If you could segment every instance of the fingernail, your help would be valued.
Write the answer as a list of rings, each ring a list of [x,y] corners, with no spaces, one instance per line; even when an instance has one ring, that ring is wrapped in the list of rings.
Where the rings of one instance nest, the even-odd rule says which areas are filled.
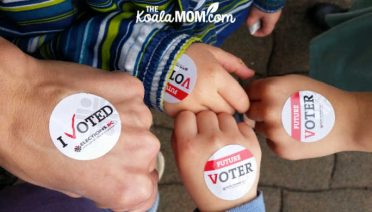
[[[261,27],[261,23],[262,22],[258,21],[253,24],[254,25],[249,26],[249,30],[251,35],[254,35]]]

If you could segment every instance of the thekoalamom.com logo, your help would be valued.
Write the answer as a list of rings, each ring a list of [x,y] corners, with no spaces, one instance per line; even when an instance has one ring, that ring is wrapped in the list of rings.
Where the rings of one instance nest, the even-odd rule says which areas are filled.
[[[208,7],[206,11],[175,11],[174,16],[171,14],[166,14],[164,10],[159,12],[157,6],[146,6],[146,15],[144,10],[141,11],[137,11],[136,19],[136,23],[162,23],[189,22],[212,23],[224,23],[228,22],[233,23],[236,21],[232,14],[213,14],[218,11],[219,6],[218,2],[212,4]]]

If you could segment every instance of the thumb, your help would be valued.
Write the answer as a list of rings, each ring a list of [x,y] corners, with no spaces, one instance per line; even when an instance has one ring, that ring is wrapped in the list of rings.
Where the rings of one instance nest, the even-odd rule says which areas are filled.
[[[251,13],[246,20],[246,25],[249,27],[253,26],[253,25],[259,21],[260,21],[261,17],[257,14],[255,13]]]
[[[243,79],[246,79],[253,76],[254,75],[254,71],[246,66],[244,62],[239,58],[230,53],[227,52],[221,49],[216,47],[210,46],[212,55],[217,59],[218,63],[222,65],[229,73],[233,73],[237,75],[239,77]]]

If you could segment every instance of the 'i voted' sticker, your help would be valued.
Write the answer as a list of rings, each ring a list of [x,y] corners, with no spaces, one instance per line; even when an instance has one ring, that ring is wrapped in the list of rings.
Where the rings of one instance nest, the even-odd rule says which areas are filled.
[[[235,200],[240,198],[249,192],[255,181],[257,169],[255,158],[249,150],[242,146],[238,145],[227,145],[220,149],[212,155],[206,163],[204,169],[204,180],[209,190],[217,197],[224,200]]]
[[[319,94],[315,92],[311,91],[298,91],[288,98],[283,108],[282,113],[282,123],[284,127],[286,132],[293,138],[301,142],[315,142],[320,140],[329,134],[333,127],[335,122],[335,113],[333,108],[330,102],[326,98]]]
[[[169,103],[178,103],[185,99],[192,91],[196,83],[197,77],[197,73],[196,66],[192,59],[187,55],[183,54],[177,62],[174,69],[171,73],[166,87],[166,91],[165,95],[164,100]]]
[[[114,147],[118,140],[121,133],[121,122],[119,114],[112,104],[103,98],[92,94],[84,93],[79,93],[68,96],[60,101],[54,109],[51,115],[49,125],[49,129],[52,140],[57,149],[65,155],[76,160],[90,160],[98,158],[104,155]]]

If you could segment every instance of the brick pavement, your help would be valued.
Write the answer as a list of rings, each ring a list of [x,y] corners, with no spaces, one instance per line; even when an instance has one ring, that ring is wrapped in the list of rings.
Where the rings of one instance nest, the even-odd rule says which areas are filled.
[[[295,212],[299,211],[318,212],[336,211],[341,212],[372,212],[372,155],[364,153],[342,153],[322,158],[299,161],[288,161],[279,158],[272,153],[267,146],[264,139],[260,138],[263,154],[260,183],[260,189],[264,190],[266,207],[268,212]],[[223,48],[239,56],[251,67],[257,71],[256,77],[261,77],[294,73],[306,74],[308,68],[308,43],[315,36],[320,33],[305,17],[305,10],[315,1],[307,0],[288,0],[285,10],[276,30],[272,35],[266,38],[254,38],[248,35],[247,29],[243,26],[226,41]],[[171,119],[158,112],[154,112],[154,123],[153,132],[158,135],[162,143],[162,150],[166,158],[166,169],[164,177],[160,184],[161,202],[159,212],[176,212],[192,211],[194,205],[186,193],[177,173],[170,147],[170,137],[173,124]],[[329,0],[324,2],[338,2],[346,6],[350,5],[351,0]]]

